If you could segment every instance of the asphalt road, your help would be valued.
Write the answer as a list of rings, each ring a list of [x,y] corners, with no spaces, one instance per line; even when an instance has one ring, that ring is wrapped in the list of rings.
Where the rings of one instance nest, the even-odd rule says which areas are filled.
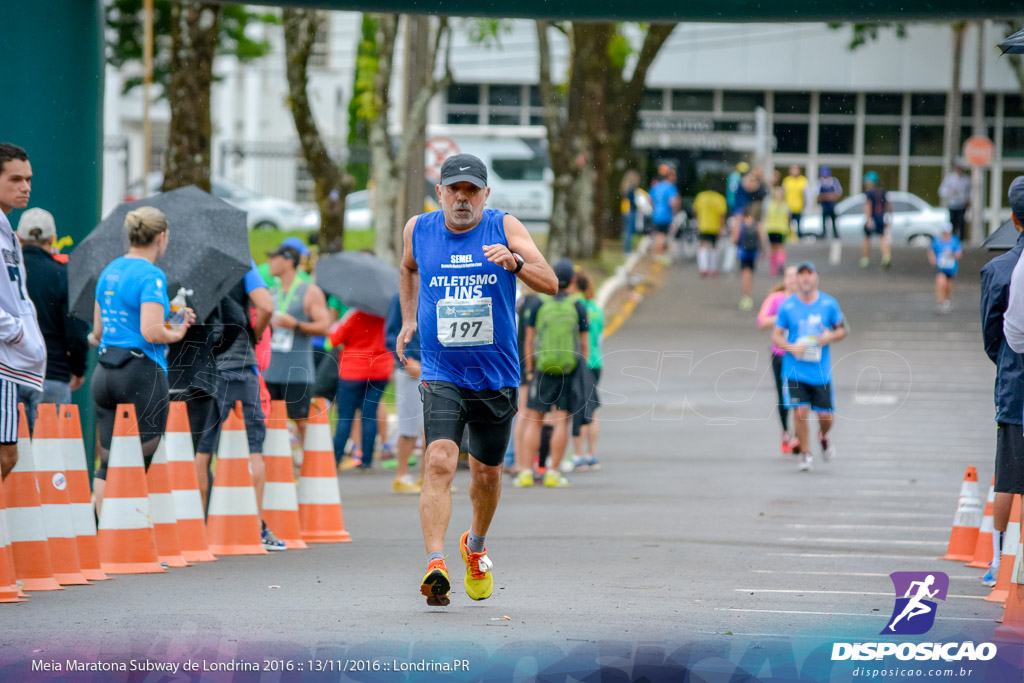
[[[455,586],[449,608],[428,608],[418,590],[425,563],[415,498],[393,495],[388,474],[343,474],[340,479],[346,527],[355,541],[257,557],[226,558],[158,575],[130,576],[55,593],[38,593],[22,605],[0,605],[0,678],[14,680],[32,658],[76,656],[104,660],[134,656],[162,660],[282,657],[289,661],[467,656],[478,677],[491,661],[510,661],[522,676],[582,651],[590,661],[612,662],[645,653],[707,652],[705,667],[745,661],[755,673],[766,656],[802,657],[824,640],[876,639],[893,607],[892,571],[943,571],[950,575],[950,598],[943,603],[930,639],[963,635],[987,640],[1002,608],[984,601],[979,571],[942,560],[965,467],[976,465],[986,495],[994,456],[993,368],[981,348],[977,272],[990,254],[969,252],[956,282],[952,315],[935,315],[932,278],[922,250],[898,250],[891,271],[858,268],[850,248],[841,267],[828,267],[822,244],[792,247],[790,263],[809,256],[820,264],[821,288],[838,298],[852,333],[833,350],[838,411],[835,461],[798,474],[793,458],[779,454],[767,334],[756,329],[753,312],[738,311],[739,279],[700,280],[692,262],[670,266],[627,323],[607,341],[601,415],[601,471],[572,474],[572,488],[506,489],[487,542],[496,582],[493,598],[473,603],[461,590],[458,537],[469,525],[468,472],[458,472],[447,546]],[[754,287],[759,296],[771,285],[767,274],[757,274]]]

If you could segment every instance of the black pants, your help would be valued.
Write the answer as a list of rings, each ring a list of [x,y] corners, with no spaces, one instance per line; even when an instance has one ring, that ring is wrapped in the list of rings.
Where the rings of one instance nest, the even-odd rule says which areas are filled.
[[[120,367],[110,368],[98,363],[92,378],[92,392],[96,410],[96,418],[101,450],[101,465],[94,477],[101,479],[105,478],[118,404],[133,404],[135,411],[138,431],[142,446],[144,464],[147,469],[161,437],[165,432],[169,406],[169,387],[167,375],[153,360],[143,355],[132,357]]]
[[[828,231],[827,224],[831,224],[832,235],[834,239],[839,239],[838,230],[836,224],[836,217],[834,211],[823,210],[822,215],[822,231],[821,236],[823,240],[828,237]]]
[[[772,354],[772,368],[777,390],[777,404],[781,425],[783,431],[788,431],[788,423],[789,411],[786,405],[784,394],[784,389],[782,377],[782,365],[783,357],[778,355]]]
[[[959,239],[963,238],[965,223],[965,218],[966,208],[958,208],[960,209],[949,208],[949,213],[952,230],[952,234]]]

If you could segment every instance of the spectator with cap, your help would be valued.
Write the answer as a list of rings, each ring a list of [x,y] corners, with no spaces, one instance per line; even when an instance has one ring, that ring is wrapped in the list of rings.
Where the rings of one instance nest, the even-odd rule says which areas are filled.
[[[572,296],[576,277],[574,266],[569,259],[563,258],[555,264],[553,270],[558,282],[558,292],[553,296],[541,296],[524,316],[526,327],[524,347],[527,351],[525,365],[530,387],[526,405],[523,449],[517,452],[517,486],[533,486],[532,454],[539,449],[542,427],[547,413],[554,411],[554,429],[551,442],[551,453],[543,481],[545,487],[564,487],[570,484],[559,469],[568,444],[570,416],[579,407],[579,400],[574,391],[576,373],[589,362],[589,321],[586,306],[580,298]]]
[[[315,377],[311,337],[327,335],[331,321],[323,291],[314,284],[301,280],[297,274],[302,257],[298,249],[283,244],[268,254],[271,275],[278,279],[279,284],[272,286],[270,293],[275,306],[271,324],[271,360],[263,376],[272,400],[285,400],[289,418],[295,422],[300,436],[303,441]]]
[[[284,247],[289,247],[295,249],[298,253],[300,257],[300,266],[296,271],[296,277],[303,282],[312,282],[312,278],[309,272],[302,266],[306,264],[311,256],[311,252],[307,244],[297,237],[292,236],[286,238],[280,243],[279,248]],[[269,261],[260,265],[258,269],[268,288],[279,284],[277,278],[271,274]]]
[[[967,173],[967,166],[960,160],[954,168],[943,180],[938,190],[939,197],[943,200],[949,211],[952,234],[959,240],[963,239],[966,211],[970,203],[971,187],[971,180]]]
[[[993,519],[993,559],[989,571],[981,578],[984,585],[993,586],[999,570],[1003,536],[1007,528],[1014,494],[1024,493],[1024,434],[1021,427],[1024,422],[1024,360],[1016,350],[1024,348],[1024,313],[1021,309],[1024,302],[1024,275],[1018,275],[1020,257],[1024,250],[1024,177],[1017,177],[1010,186],[1011,219],[1018,233],[1016,244],[1011,250],[993,259],[981,269],[981,313],[983,342],[986,353],[996,366],[994,393],[996,432]]]
[[[53,258],[57,233],[53,215],[42,208],[32,208],[24,212],[19,220],[17,233],[23,248],[27,293],[35,306],[40,329],[46,346],[47,356],[46,372],[42,390],[19,385],[18,398],[24,403],[30,431],[33,427],[38,403],[70,404],[72,392],[78,390],[82,385],[86,367],[88,325],[69,313],[67,266]]]
[[[821,239],[827,239],[829,226],[831,226],[833,245],[830,254],[830,263],[837,265],[841,258],[841,250],[836,222],[835,207],[842,195],[843,190],[839,180],[832,176],[830,167],[824,166],[819,169],[819,178],[816,185],[815,193],[822,212],[822,226]]]

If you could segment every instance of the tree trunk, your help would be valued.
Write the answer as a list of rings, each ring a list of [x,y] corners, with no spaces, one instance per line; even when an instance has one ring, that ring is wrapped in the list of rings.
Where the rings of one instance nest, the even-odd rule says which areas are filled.
[[[552,261],[569,252],[569,194],[573,179],[573,149],[566,135],[570,120],[562,115],[561,105],[564,98],[552,81],[550,49],[548,38],[549,22],[538,20],[536,24],[539,59],[539,84],[544,111],[544,119],[547,135],[549,156],[554,177],[552,187],[553,198],[546,252],[547,258]],[[572,36],[570,31],[570,65],[572,52]]]
[[[194,184],[208,192],[210,188],[211,140],[210,96],[213,77],[212,65],[218,42],[218,29],[221,7],[219,3],[190,0],[179,0],[171,4],[171,54],[167,95],[171,113],[167,148],[164,161],[163,191]]]
[[[412,97],[402,127],[402,132],[396,146],[388,129],[389,89],[393,67],[398,15],[384,15],[380,17],[378,39],[378,66],[374,81],[374,117],[370,126],[370,138],[376,256],[395,264],[403,248],[402,238],[405,222],[410,216],[398,216],[396,210],[396,202],[406,184],[406,162],[411,153],[423,154],[422,148],[417,148],[416,139],[426,125],[427,112],[430,101],[439,90],[452,82],[452,75],[449,67],[450,49],[450,32],[446,17],[441,18],[434,34],[433,46],[424,66],[425,80]],[[444,43],[444,77],[434,78],[434,66]],[[409,208],[413,213],[421,213],[421,208]],[[417,179],[412,182],[423,182]]]
[[[344,225],[345,199],[352,187],[352,178],[341,173],[339,166],[329,155],[313,115],[307,91],[308,79],[308,62],[322,18],[315,10],[284,9],[283,17],[285,40],[286,72],[289,88],[289,104],[308,170],[314,181],[314,193],[321,217],[318,245],[321,253],[332,253],[344,250]]]
[[[951,25],[953,55],[951,85],[947,95],[946,112],[946,124],[944,140],[943,176],[951,171],[959,154],[959,148],[962,114],[961,74],[962,68],[964,40],[966,26],[966,22],[956,22]]]

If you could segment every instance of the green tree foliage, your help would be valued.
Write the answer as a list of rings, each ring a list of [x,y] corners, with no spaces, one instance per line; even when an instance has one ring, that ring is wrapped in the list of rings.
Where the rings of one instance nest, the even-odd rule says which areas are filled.
[[[888,22],[878,23],[835,23],[829,24],[829,29],[838,30],[848,26],[852,32],[848,46],[849,51],[855,50],[870,42],[877,40],[881,32],[890,30],[894,31],[897,38],[904,39],[907,34],[907,27],[905,23],[899,22],[892,23]]]
[[[143,0],[105,0],[105,20],[107,31],[106,55],[108,63],[119,69],[132,64],[142,65],[143,60],[144,26]],[[281,23],[275,12],[254,12],[242,5],[225,5],[220,12],[219,27],[218,54],[230,54],[242,61],[251,61],[266,55],[272,47],[268,42],[251,40],[246,34],[246,28],[250,22]],[[171,57],[171,5],[173,0],[154,0],[154,33],[153,82],[166,88]],[[141,69],[139,74],[125,80],[123,92],[127,92],[143,83]]]
[[[353,179],[355,189],[366,189],[370,176],[369,151],[369,125],[376,115],[376,104],[374,92],[374,79],[379,64],[377,41],[379,21],[375,15],[367,13],[362,17],[361,38],[357,48],[356,67],[354,76],[353,93],[348,105],[349,117],[348,122],[349,128],[347,140],[350,155],[346,170]]]

